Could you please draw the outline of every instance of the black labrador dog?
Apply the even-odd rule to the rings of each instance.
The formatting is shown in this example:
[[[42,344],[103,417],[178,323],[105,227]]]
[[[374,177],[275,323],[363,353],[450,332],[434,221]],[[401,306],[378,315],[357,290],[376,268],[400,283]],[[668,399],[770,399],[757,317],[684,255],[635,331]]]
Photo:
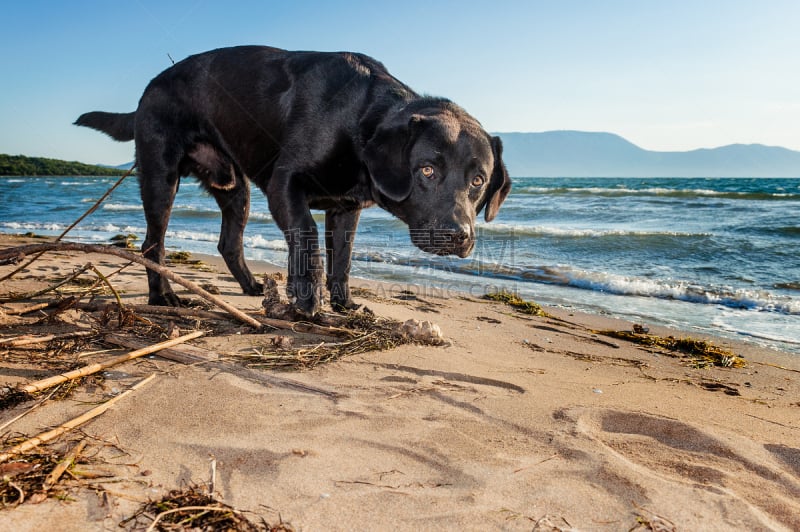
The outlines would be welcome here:
[[[354,308],[348,283],[353,238],[362,208],[377,204],[408,224],[412,242],[426,252],[467,257],[475,245],[474,217],[485,208],[485,220],[493,220],[512,186],[501,157],[502,147],[499,137],[491,137],[472,116],[447,99],[420,96],[391,75],[381,63],[365,55],[352,53],[292,52],[269,47],[245,46],[215,50],[188,57],[151,80],[133,113],[89,112],[74,123],[99,130],[120,141],[134,140],[147,232],[142,248],[146,257],[162,264],[164,257],[164,237],[180,177],[194,174],[217,202],[223,215],[218,250],[246,294],[261,295],[263,288],[244,263],[242,241],[249,210],[250,180],[266,194],[271,214],[285,236],[289,250],[287,294],[301,315],[313,316],[321,307],[323,270],[318,233],[310,209],[324,209],[327,283],[333,308]],[[179,306],[179,300],[163,277],[148,269],[149,304]]]

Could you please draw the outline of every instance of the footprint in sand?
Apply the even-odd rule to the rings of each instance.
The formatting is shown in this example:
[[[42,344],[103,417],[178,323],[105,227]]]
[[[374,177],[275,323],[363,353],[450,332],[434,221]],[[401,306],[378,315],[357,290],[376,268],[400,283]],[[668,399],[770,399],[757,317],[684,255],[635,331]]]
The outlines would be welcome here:
[[[655,500],[661,490],[684,491],[688,500],[694,500],[698,508],[707,503],[720,506],[720,515],[743,512],[760,521],[767,515],[772,524],[779,523],[794,530],[800,530],[800,450],[780,445],[765,445],[737,435],[717,433],[713,427],[700,427],[672,419],[629,411],[572,409],[558,412],[555,417],[575,424],[576,432],[594,442],[596,459],[613,465],[615,470],[632,479],[643,482],[649,498]]]

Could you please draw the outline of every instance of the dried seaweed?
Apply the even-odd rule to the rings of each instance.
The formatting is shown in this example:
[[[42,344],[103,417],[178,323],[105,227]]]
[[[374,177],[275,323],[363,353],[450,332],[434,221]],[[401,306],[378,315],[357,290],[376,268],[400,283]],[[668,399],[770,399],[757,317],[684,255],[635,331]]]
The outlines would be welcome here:
[[[122,522],[120,526],[129,526],[134,529],[143,529],[163,531],[216,531],[220,530],[250,532],[291,532],[295,529],[287,523],[269,524],[261,517],[257,523],[248,517],[247,513],[220,502],[206,492],[195,487],[190,487],[180,490],[173,490],[159,500],[146,503],[131,517]]]
[[[51,342],[48,349],[38,348],[34,351],[21,348],[13,349],[3,355],[2,360],[17,363],[36,364],[39,369],[46,369],[59,374],[73,370],[82,365],[76,358],[77,354],[89,344],[87,339],[82,338],[77,340]],[[8,386],[0,388],[0,412],[27,402],[39,399],[44,394],[40,392],[31,393],[15,387]],[[98,385],[104,380],[103,376],[98,374],[73,380],[63,384],[49,397],[55,400],[61,400],[71,397],[74,391],[87,385]]]
[[[282,342],[272,342],[268,345],[254,350],[253,354],[244,356],[248,366],[262,368],[288,370],[310,369],[320,364],[330,362],[343,357],[374,351],[388,350],[404,343],[409,343],[413,341],[401,332],[402,324],[398,321],[380,318],[369,312],[352,312],[336,320],[336,326],[353,331],[353,338],[340,342],[322,342],[316,345],[293,349]]]
[[[544,311],[540,305],[532,301],[528,301],[521,298],[516,294],[505,290],[497,292],[491,292],[484,295],[483,297],[490,300],[504,303],[509,306],[522,313],[535,316],[548,317],[549,315]]]
[[[64,458],[63,454],[48,448],[39,448],[39,449],[20,455],[16,460],[0,464],[0,509],[12,508],[27,501],[40,502],[49,496],[54,497],[64,497],[64,491],[59,489],[44,490],[44,483],[48,476],[59,464]],[[25,439],[20,436],[3,440],[2,447],[18,443]]]
[[[731,351],[714,345],[707,341],[688,337],[678,338],[672,336],[664,337],[650,334],[627,331],[602,330],[593,332],[614,338],[629,341],[641,345],[660,348],[673,353],[678,353],[692,360],[697,367],[708,367],[713,366],[733,368],[741,368],[746,367],[746,361]]]
[[[191,258],[191,253],[186,251],[177,251],[169,253],[166,257],[167,264],[176,265],[186,265],[196,270],[204,272],[213,272],[214,270],[211,266],[199,259],[195,259]]]
[[[18,405],[35,399],[35,395],[23,391],[11,388],[5,388],[0,391],[0,411],[2,411],[14,407]]]
[[[127,249],[135,249],[136,247],[135,242],[139,239],[137,235],[130,233],[126,234],[118,234],[114,236],[110,240],[111,244],[117,247],[121,247]]]

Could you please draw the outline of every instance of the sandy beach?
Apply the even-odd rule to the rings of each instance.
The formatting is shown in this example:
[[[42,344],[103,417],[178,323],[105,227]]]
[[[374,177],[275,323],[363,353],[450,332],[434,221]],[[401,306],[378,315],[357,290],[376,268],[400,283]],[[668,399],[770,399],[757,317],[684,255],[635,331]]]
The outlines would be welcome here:
[[[105,335],[147,330],[138,340],[150,344],[167,338],[170,321],[181,335],[199,328],[205,335],[188,343],[200,359],[184,363],[152,355],[122,364],[81,382],[65,399],[51,398],[5,428],[0,437],[34,436],[81,414],[154,373],[157,377],[88,423],[45,446],[60,453],[85,440],[83,467],[96,475],[67,474],[57,486],[62,496],[8,505],[0,511],[0,528],[7,530],[110,530],[147,528],[148,516],[131,519],[143,504],[192,485],[261,522],[305,530],[798,530],[800,521],[800,358],[725,339],[704,338],[744,358],[745,367],[704,366],[687,356],[604,335],[598,331],[631,331],[637,324],[555,308],[545,308],[547,316],[533,316],[475,295],[439,294],[415,286],[392,286],[356,279],[357,300],[382,318],[427,320],[441,327],[446,346],[405,344],[389,349],[356,353],[310,367],[284,371],[263,368],[277,350],[309,352],[343,340],[285,329],[259,333],[233,320],[192,317],[151,317],[120,327],[112,312],[69,309],[14,314],[15,309],[57,299],[53,292],[0,305],[0,341],[30,334],[90,331],[96,334],[73,349],[49,343],[21,349],[0,345],[0,383],[12,387],[124,352],[103,341]],[[53,251],[1,285],[0,296],[43,288],[90,261],[105,276],[127,263],[122,258]],[[198,256],[209,268],[175,265],[175,272],[203,286],[216,287],[224,300],[244,311],[260,311],[261,298],[243,296],[219,258]],[[135,264],[108,279],[126,305],[147,303],[145,269]],[[30,401],[0,411],[0,425],[31,409]],[[33,238],[0,235],[0,248],[38,242]],[[650,326],[649,335],[684,337],[697,335]],[[78,294],[86,282],[60,288],[63,297]],[[275,266],[250,263],[256,273],[275,273]],[[113,304],[115,296],[106,290],[93,301]],[[193,297],[172,283],[181,297]],[[15,268],[4,264],[0,277]]]

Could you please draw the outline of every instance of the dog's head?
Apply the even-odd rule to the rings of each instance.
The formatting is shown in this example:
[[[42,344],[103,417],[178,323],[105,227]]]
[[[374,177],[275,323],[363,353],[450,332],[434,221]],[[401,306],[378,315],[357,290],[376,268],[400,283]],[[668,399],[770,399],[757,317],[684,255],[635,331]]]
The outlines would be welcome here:
[[[469,256],[475,244],[475,218],[483,209],[486,222],[493,220],[511,188],[511,182],[502,160],[502,140],[486,133],[477,121],[458,106],[446,100],[423,99],[409,105],[385,119],[365,146],[363,156],[372,182],[376,203],[408,224],[412,242],[422,250],[440,255]]]

